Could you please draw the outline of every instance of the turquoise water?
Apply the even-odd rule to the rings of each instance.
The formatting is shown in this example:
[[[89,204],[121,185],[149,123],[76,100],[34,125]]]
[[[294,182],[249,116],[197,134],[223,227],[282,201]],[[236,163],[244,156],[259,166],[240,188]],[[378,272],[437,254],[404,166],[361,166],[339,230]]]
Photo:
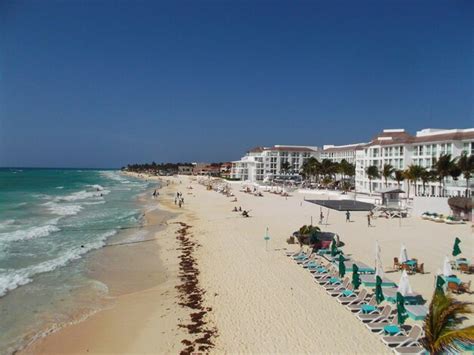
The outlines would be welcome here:
[[[136,204],[136,197],[149,186],[146,182],[126,177],[116,171],[33,169],[0,169],[0,353],[8,353],[38,335],[37,332],[70,320],[80,307],[82,314],[95,311],[100,305],[94,303],[98,295],[107,293],[106,286],[85,276],[85,258],[87,254],[104,246],[107,240],[124,229],[133,229],[141,224],[142,212]]]

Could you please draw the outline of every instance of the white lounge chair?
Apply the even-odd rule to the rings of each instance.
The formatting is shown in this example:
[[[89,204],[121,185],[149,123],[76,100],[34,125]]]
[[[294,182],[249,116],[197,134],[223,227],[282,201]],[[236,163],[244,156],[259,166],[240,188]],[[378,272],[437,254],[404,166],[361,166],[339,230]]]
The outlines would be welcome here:
[[[409,346],[404,346],[393,348],[393,350],[395,354],[404,355],[414,355],[429,354],[425,348],[424,348],[420,345],[407,345]]]
[[[336,298],[338,302],[344,305],[354,302],[364,301],[368,293],[366,289],[362,289],[356,297],[338,297]]]
[[[384,330],[385,326],[390,325],[398,325],[398,320],[396,316],[391,315],[386,318],[378,322],[365,323],[366,327],[371,331],[377,333],[382,333]]]
[[[366,305],[377,306],[375,294],[374,296],[372,296],[368,302],[366,301],[365,300],[361,302],[356,299],[353,300],[353,302],[347,304],[346,306],[350,311],[355,313],[361,311],[363,305],[368,304]]]
[[[391,313],[392,309],[390,305],[386,305],[379,314],[360,314],[362,313],[357,314],[357,318],[363,322],[365,323],[374,322],[380,322],[389,317]]]
[[[422,333],[422,329],[418,325],[414,325],[411,329],[408,334],[404,335],[392,336],[386,336],[382,337],[382,341],[387,345],[391,347],[402,347],[404,346],[412,343],[418,341]]]

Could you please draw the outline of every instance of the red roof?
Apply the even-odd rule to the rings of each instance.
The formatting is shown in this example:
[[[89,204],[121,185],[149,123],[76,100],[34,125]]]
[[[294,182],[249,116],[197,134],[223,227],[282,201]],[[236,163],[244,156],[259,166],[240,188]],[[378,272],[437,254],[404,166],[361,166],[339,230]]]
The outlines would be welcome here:
[[[457,132],[445,133],[434,134],[419,136],[413,136],[405,132],[383,132],[375,137],[369,145],[395,145],[408,143],[411,144],[448,141],[457,140],[474,139],[474,131],[468,132],[461,132]],[[393,138],[389,140],[381,139],[380,138],[390,137]]]

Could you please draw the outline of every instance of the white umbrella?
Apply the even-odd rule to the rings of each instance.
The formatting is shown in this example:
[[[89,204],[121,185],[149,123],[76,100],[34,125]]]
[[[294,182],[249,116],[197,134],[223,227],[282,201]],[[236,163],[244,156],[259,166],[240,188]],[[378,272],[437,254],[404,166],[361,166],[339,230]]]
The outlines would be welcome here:
[[[400,263],[404,263],[404,262],[408,261],[408,256],[406,246],[403,244],[402,243],[400,252],[399,261]]]
[[[403,270],[398,287],[397,292],[400,292],[402,296],[405,296],[412,293],[412,290],[409,282],[409,278],[407,273],[406,270]]]
[[[445,277],[449,277],[449,276],[453,275],[453,271],[451,266],[450,261],[448,256],[445,256],[443,267],[443,274]]]
[[[381,249],[379,244],[377,240],[375,246],[375,266],[376,272],[375,274],[381,278],[385,277],[384,276],[384,273],[381,258]]]

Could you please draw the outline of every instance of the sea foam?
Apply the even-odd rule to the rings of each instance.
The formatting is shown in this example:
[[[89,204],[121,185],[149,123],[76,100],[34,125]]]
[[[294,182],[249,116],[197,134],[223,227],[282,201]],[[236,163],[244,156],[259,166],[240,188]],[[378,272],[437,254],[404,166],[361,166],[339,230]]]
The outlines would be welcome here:
[[[4,233],[0,233],[0,241],[13,241],[28,240],[36,238],[44,237],[49,235],[52,233],[60,231],[60,230],[55,224],[57,223],[57,219],[49,221],[49,223],[45,225],[32,227],[26,229],[22,229],[12,232]]]
[[[68,205],[60,204],[59,204],[55,202],[52,201],[48,202],[43,204],[43,205],[48,207],[48,209],[51,213],[62,216],[69,216],[78,214],[83,208],[81,205],[75,204]]]
[[[6,270],[2,269],[0,272],[0,297],[4,296],[6,293],[31,282],[34,275],[52,271],[58,268],[66,265],[72,261],[79,259],[83,255],[92,250],[98,249],[104,246],[107,238],[117,233],[116,230],[110,230],[100,235],[98,239],[92,242],[86,243],[80,246],[77,246],[65,251],[62,255],[53,259],[44,261],[38,264],[25,268],[14,270]]]

